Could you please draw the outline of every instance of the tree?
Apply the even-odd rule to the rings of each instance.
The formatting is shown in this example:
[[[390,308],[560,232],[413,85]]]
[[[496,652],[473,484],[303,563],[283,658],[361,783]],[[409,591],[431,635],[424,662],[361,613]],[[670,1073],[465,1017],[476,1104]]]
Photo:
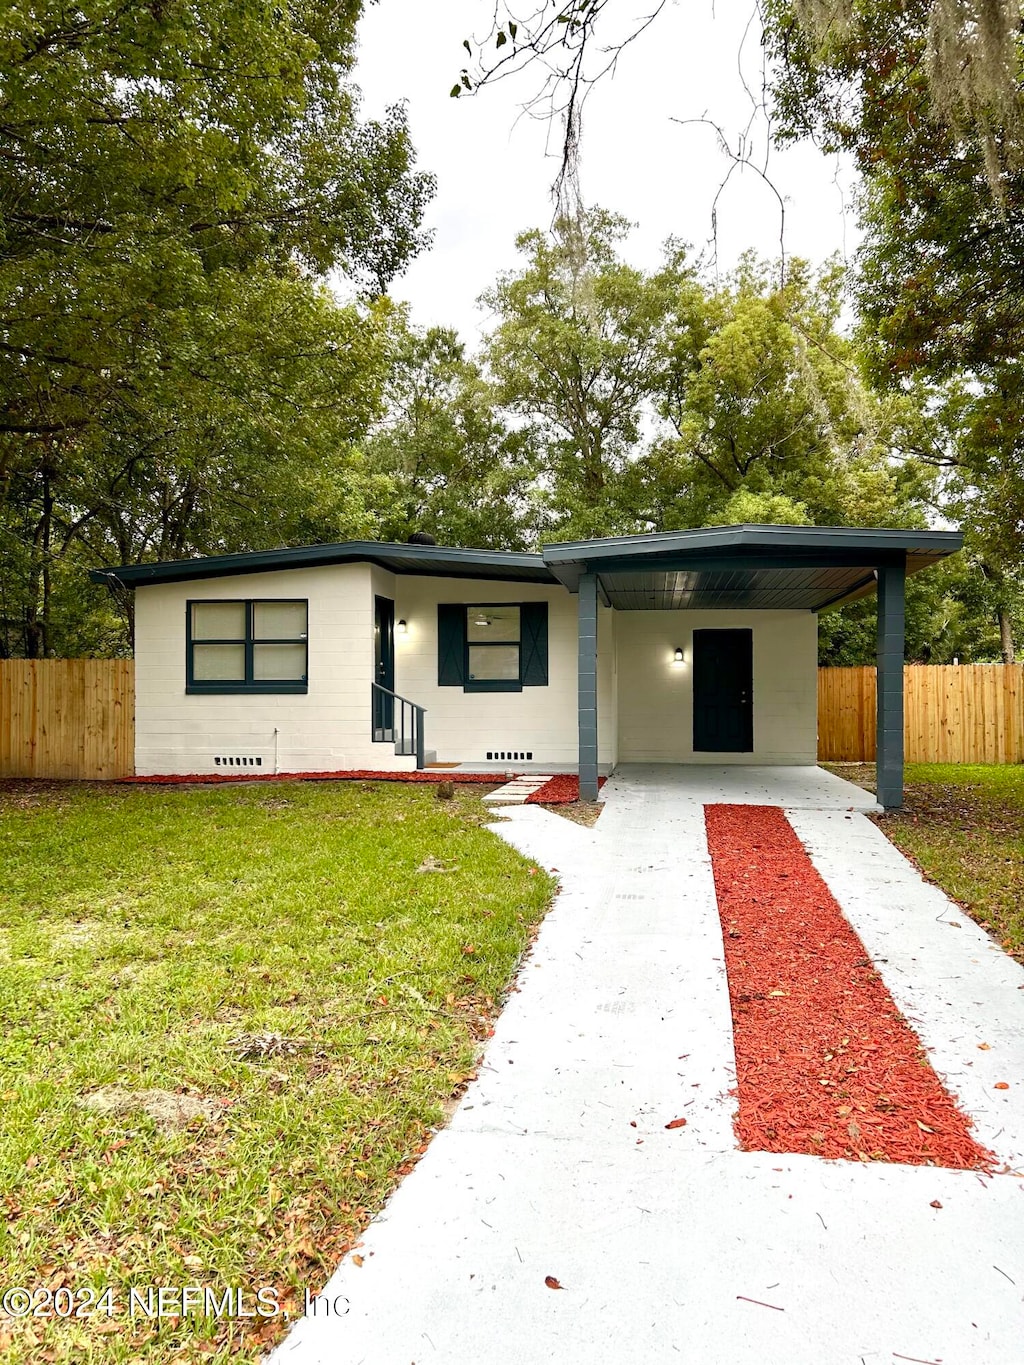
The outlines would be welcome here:
[[[357,93],[346,85],[361,0],[270,7],[253,0],[166,1],[140,6],[117,0],[88,0],[71,11],[53,1],[16,0],[0,35],[0,518],[5,537],[27,545],[27,570],[19,584],[5,582],[6,614],[24,620],[22,648],[46,649],[53,556],[127,541],[142,557],[196,552],[209,543],[236,549],[282,534],[288,472],[337,465],[350,438],[371,416],[380,348],[373,312],[336,308],[316,283],[337,269],[377,294],[424,242],[418,226],[433,182],[414,171],[404,112],[394,108],[382,122],[359,122]],[[279,495],[268,517],[251,506],[259,482]]]
[[[413,531],[427,531],[443,544],[523,550],[534,537],[536,514],[531,488],[535,467],[532,433],[528,428],[509,426],[497,406],[495,391],[452,330],[440,328],[419,332],[401,326],[386,386],[386,413],[364,444],[368,470],[387,479],[388,494],[382,498],[381,530],[386,539],[405,540]]]
[[[862,216],[866,232],[857,287],[865,352],[875,381],[915,400],[923,417],[910,443],[916,454],[941,470],[940,497],[943,513],[964,526],[972,559],[991,587],[986,597],[999,622],[1003,658],[1014,659],[1013,622],[1024,579],[1024,455],[1019,436],[1024,407],[1024,370],[1019,359],[1024,341],[1024,172],[1012,147],[1018,130],[998,100],[988,108],[988,142],[962,123],[933,120],[927,61],[934,36],[926,3],[885,4],[857,13],[856,22],[817,49],[795,31],[788,7],[775,5],[769,31],[783,66],[776,90],[787,136],[812,135],[825,145],[853,151],[866,181]]]
[[[307,280],[283,280],[263,271],[232,279],[223,271],[200,309],[163,309],[157,322],[163,334],[188,341],[186,365],[153,366],[149,384],[96,425],[63,445],[53,465],[13,470],[0,517],[9,648],[33,655],[64,651],[83,642],[72,610],[82,594],[55,595],[56,584],[70,585],[64,567],[84,569],[376,533],[376,496],[354,446],[379,409],[386,367],[390,307],[341,308],[322,288]],[[105,631],[94,647],[107,648]]]
[[[541,494],[548,538],[664,530],[750,519],[826,524],[922,525],[932,475],[919,461],[894,459],[902,430],[900,401],[874,395],[863,380],[857,348],[839,332],[843,276],[834,264],[815,275],[797,260],[782,284],[775,269],[748,256],[722,284],[710,283],[688,264],[678,243],[668,243],[663,267],[649,276],[627,264],[618,253],[628,225],[602,210],[591,210],[579,224],[563,220],[550,237],[536,230],[518,238],[527,260],[520,273],[506,274],[485,298],[500,320],[484,347],[502,401],[537,434]]]
[[[617,251],[630,226],[623,218],[595,208],[575,219],[561,218],[550,235],[535,229],[516,238],[526,263],[518,273],[506,273],[482,298],[498,322],[485,344],[484,357],[495,378],[499,400],[533,429],[541,455],[542,475],[539,496],[547,538],[579,538],[632,531],[637,513],[619,498],[628,486],[629,464],[637,448],[658,387],[669,328],[689,300],[701,291],[680,247],[671,244],[663,269],[649,276],[625,263]]]
[[[690,309],[673,331],[657,405],[675,435],[657,451],[654,483],[664,488],[661,520],[687,524],[756,519],[814,524],[909,525],[922,521],[921,470],[909,465],[902,470],[891,458],[894,433],[892,405],[877,399],[863,382],[857,350],[838,328],[844,275],[834,264],[815,275],[800,261],[791,262],[787,277],[748,256],[722,285],[707,292],[702,314]]]

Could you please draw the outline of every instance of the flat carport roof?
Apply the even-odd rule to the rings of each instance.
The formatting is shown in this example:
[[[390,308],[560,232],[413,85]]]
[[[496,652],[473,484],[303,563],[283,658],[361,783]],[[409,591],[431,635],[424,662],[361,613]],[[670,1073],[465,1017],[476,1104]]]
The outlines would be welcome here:
[[[880,566],[904,564],[908,575],[929,567],[962,547],[962,535],[955,531],[745,525],[545,545],[541,551],[545,565],[572,592],[578,592],[582,574],[596,574],[598,594],[605,604],[620,610],[690,609],[822,610],[849,602],[874,590]]]
[[[599,601],[619,610],[686,609],[798,610],[819,611],[854,600],[877,588],[877,798],[885,809],[898,808],[903,801],[903,683],[906,576],[942,560],[962,547],[962,536],[958,531],[743,525],[543,546],[544,565],[578,598],[578,700],[580,796],[594,801],[598,792],[597,658],[597,614]]]

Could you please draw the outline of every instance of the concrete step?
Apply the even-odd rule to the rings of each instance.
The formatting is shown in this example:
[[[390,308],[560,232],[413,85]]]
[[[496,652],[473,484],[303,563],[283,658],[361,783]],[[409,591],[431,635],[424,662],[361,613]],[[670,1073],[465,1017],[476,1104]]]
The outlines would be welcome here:
[[[533,774],[516,778],[483,797],[484,801],[493,804],[524,804],[528,798],[551,779],[551,775]]]

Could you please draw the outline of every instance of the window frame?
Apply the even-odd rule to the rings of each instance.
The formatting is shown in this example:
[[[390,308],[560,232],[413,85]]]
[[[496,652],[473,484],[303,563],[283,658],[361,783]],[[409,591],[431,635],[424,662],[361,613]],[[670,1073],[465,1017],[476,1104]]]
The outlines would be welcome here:
[[[278,694],[299,695],[308,693],[309,659],[309,600],[304,598],[261,598],[252,599],[226,599],[212,598],[190,599],[186,600],[186,694],[194,695],[227,694],[245,694],[268,695]],[[196,644],[244,644],[245,674],[244,679],[196,679],[194,672],[194,648]],[[193,634],[193,606],[209,605],[243,605],[245,609],[245,639],[194,639]],[[254,647],[266,644],[304,645],[306,654],[305,671],[302,679],[254,679]],[[305,638],[254,637],[255,606],[264,604],[305,606],[307,629]]]
[[[463,691],[468,692],[519,692],[523,691],[522,602],[473,602],[464,605],[464,676]],[[483,641],[469,639],[469,612],[474,611],[489,610],[498,608],[515,608],[519,614],[519,631],[517,640]],[[470,649],[476,647],[493,648],[514,646],[518,652],[518,670],[516,679],[472,679],[470,669]]]

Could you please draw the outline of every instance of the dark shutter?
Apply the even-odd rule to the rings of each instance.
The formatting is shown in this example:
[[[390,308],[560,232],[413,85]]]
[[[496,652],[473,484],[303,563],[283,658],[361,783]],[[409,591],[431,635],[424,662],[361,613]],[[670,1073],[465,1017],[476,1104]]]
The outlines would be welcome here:
[[[521,604],[521,676],[523,686],[548,686],[548,604],[544,602],[528,602]]]
[[[465,677],[466,607],[461,604],[438,604],[438,686],[464,686]]]

